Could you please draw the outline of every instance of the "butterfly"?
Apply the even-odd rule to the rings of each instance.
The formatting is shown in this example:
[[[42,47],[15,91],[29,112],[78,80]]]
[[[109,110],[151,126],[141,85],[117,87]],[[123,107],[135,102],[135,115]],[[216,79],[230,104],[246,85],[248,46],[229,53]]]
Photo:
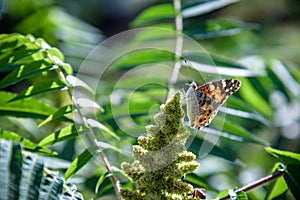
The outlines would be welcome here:
[[[190,86],[186,94],[187,106],[187,115],[189,119],[189,126],[196,129],[200,129],[205,126],[208,126],[216,115],[220,107],[227,99],[231,95],[239,89],[241,85],[241,81],[234,79],[223,79],[221,80],[213,81],[198,85],[193,81]]]

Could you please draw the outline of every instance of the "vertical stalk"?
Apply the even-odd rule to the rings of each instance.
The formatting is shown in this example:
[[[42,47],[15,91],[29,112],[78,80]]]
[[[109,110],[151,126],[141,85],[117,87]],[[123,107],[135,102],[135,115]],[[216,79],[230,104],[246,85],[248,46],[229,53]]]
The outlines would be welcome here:
[[[72,87],[68,87],[68,90],[67,90],[69,98],[70,98],[73,105],[75,106],[81,120],[83,124],[88,130],[88,134],[94,146],[97,147],[99,155],[105,166],[107,171],[112,175],[109,177],[113,185],[117,195],[118,199],[118,200],[122,200],[120,193],[121,189],[118,181],[113,174],[113,172],[110,164],[107,158],[100,147],[99,148],[99,143],[96,137],[94,132],[87,122],[86,118],[85,118],[72,95],[71,88]],[[65,82],[66,82],[66,78],[64,74],[60,69],[56,69],[56,71],[61,80],[62,80]],[[51,55],[47,54],[47,55],[55,64],[54,60]]]
[[[183,31],[183,21],[181,13],[181,1],[179,0],[173,0],[173,3],[175,15],[175,21],[176,39],[175,53],[174,62],[175,62],[173,70],[169,83],[171,85],[176,83],[179,73],[181,66],[181,62],[183,42],[182,29]],[[169,92],[168,97],[170,97],[172,92],[170,88]]]

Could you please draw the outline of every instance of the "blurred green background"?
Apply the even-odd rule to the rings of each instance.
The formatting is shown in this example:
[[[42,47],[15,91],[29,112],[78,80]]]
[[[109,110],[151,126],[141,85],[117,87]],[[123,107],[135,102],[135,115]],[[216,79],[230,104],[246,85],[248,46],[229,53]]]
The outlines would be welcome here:
[[[64,54],[70,57],[68,61],[76,61],[76,58],[84,57],[88,51],[89,47],[108,37],[131,28],[130,23],[134,18],[146,8],[152,5],[163,2],[172,2],[170,1],[143,1],[129,0],[125,2],[121,0],[107,0],[99,1],[95,0],[79,1],[64,0],[60,1],[50,0],[43,1],[33,0],[12,0],[8,1],[2,0],[2,9],[0,32],[5,33],[18,32],[24,34],[29,33],[33,34],[37,37],[43,37],[52,45],[59,45]],[[203,18],[221,18],[231,20],[238,20],[251,23],[255,23],[256,27],[254,32],[242,34],[240,37],[227,37],[214,41],[209,41],[205,47],[209,50],[238,58],[246,55],[257,54],[291,62],[300,63],[299,56],[299,22],[300,6],[296,0],[280,0],[268,1],[251,0],[247,1],[241,1],[218,10],[203,16]],[[70,52],[73,46],[78,44],[81,49],[80,53],[74,52]]]
[[[169,1],[105,0],[101,1],[93,0],[80,1],[62,0],[58,1],[50,0],[41,1],[37,0],[1,0],[1,6],[0,33],[7,33],[17,32],[23,34],[31,34],[37,37],[42,37],[50,44],[59,48],[64,54],[67,62],[71,64],[76,71],[86,56],[98,43],[111,36],[133,27],[132,21],[144,10],[154,5]],[[281,61],[299,86],[300,78],[300,6],[297,0],[276,0],[270,1],[244,0],[209,13],[189,20],[193,24],[210,19],[220,19],[230,22],[238,23],[242,21],[252,29],[241,29],[238,34],[229,35],[222,37],[197,39],[209,52],[236,60],[250,61],[254,65],[259,65],[264,62],[271,66],[279,60]],[[244,86],[251,85],[268,105],[256,105],[255,110],[267,118],[268,123],[236,119],[245,129],[268,142],[275,148],[296,152],[300,153],[299,104],[299,87],[291,88],[286,88],[285,79],[271,70],[273,67],[268,67],[268,78],[263,77],[243,79]],[[220,146],[235,157],[244,164],[233,163],[211,156],[200,160],[201,165],[196,178],[201,177],[215,189],[220,190],[248,183],[270,173],[272,167],[276,160],[265,153],[263,146],[253,143],[241,143],[229,141],[225,139]],[[87,197],[94,197],[93,189],[98,177],[89,174],[90,165],[79,175],[86,178],[85,182],[80,181],[80,188]],[[78,148],[83,148],[73,140],[66,143],[61,147],[55,147],[61,153],[60,157],[71,161],[76,152],[82,152]],[[100,195],[114,193],[106,180]],[[257,189],[251,199],[259,199],[265,193],[265,189]],[[239,95],[251,99],[253,94],[245,89]],[[136,138],[130,138],[118,133],[126,141],[134,143]],[[98,176],[104,171],[93,166],[94,173]],[[121,162],[118,156],[111,153],[111,159],[114,155],[116,162]],[[114,124],[110,124],[115,131],[119,132]],[[156,103],[164,103],[160,98]],[[109,105],[103,105],[109,111]],[[107,125],[111,119],[107,119]],[[121,147],[123,143],[116,145]],[[268,113],[268,109],[273,111]],[[247,103],[251,104],[250,99]]]

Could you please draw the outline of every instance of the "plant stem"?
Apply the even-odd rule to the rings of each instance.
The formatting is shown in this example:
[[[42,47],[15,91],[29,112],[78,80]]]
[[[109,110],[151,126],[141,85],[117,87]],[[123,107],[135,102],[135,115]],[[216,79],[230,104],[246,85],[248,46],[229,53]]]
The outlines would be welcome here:
[[[182,55],[183,38],[182,34],[183,26],[183,21],[181,13],[181,1],[179,0],[173,0],[174,9],[175,13],[175,21],[176,39],[175,56],[174,60],[175,62],[172,74],[170,80],[170,84],[172,84],[176,83],[181,66],[181,62],[180,62]],[[171,94],[171,90],[169,90],[168,98],[169,97],[173,94]]]
[[[242,192],[240,191],[245,192],[246,192],[264,184],[273,180],[281,176],[282,174],[283,176],[284,170],[280,170],[276,172],[275,173],[260,179],[256,181],[236,190],[234,190],[235,193]],[[228,195],[224,197],[219,199],[219,200],[223,200],[230,199],[230,195]]]
[[[83,125],[87,128],[90,139],[95,147],[97,147],[99,155],[105,166],[107,171],[112,175],[109,177],[114,187],[119,200],[122,200],[120,193],[121,189],[120,188],[119,182],[115,177],[113,174],[113,172],[110,164],[107,158],[100,147],[99,148],[99,143],[92,129],[89,125],[86,119],[82,113],[80,109],[76,103],[76,100],[75,100],[73,95],[72,94],[71,87],[68,87],[68,90],[67,90],[69,98],[71,99],[73,106],[75,106],[80,118],[82,121]],[[59,69],[56,70],[56,71],[61,80],[62,80],[65,82],[67,82],[64,73]],[[52,60],[54,60],[51,55],[47,54],[48,57]]]

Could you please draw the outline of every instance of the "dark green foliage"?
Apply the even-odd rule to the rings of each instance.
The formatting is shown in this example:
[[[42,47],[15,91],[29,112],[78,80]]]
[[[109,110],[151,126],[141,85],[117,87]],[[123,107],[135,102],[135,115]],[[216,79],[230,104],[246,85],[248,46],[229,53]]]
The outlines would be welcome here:
[[[266,151],[279,159],[284,163],[284,179],[290,190],[296,199],[300,198],[299,194],[300,188],[300,154],[298,154],[286,151],[279,150],[268,147],[267,146]]]
[[[63,185],[65,181],[59,177],[58,172],[50,171],[44,167],[44,163],[42,159],[36,155],[28,152],[22,151],[21,147],[19,143],[12,143],[11,141],[0,139],[0,159],[1,164],[0,168],[1,184],[0,191],[1,189],[1,199],[6,199],[10,200],[17,199],[48,200],[65,199],[83,199],[82,195],[75,190],[77,189],[71,189]]]
[[[149,123],[149,110],[165,102],[169,89],[187,89],[186,84],[194,80],[199,83],[227,77],[234,77],[242,80],[242,86],[239,92],[230,97],[211,125],[200,132],[191,130],[192,134],[188,141],[188,149],[201,158],[201,153],[209,153],[208,158],[204,157],[202,171],[187,175],[186,181],[195,187],[204,187],[214,197],[220,184],[230,187],[242,185],[241,175],[256,166],[260,171],[259,175],[269,172],[274,160],[260,151],[262,147],[269,146],[290,151],[299,152],[299,137],[297,133],[299,126],[300,75],[298,64],[272,59],[280,57],[287,61],[294,55],[299,62],[298,28],[293,38],[292,19],[293,9],[286,9],[283,2],[276,4],[259,2],[259,9],[247,5],[247,12],[239,9],[238,5],[227,6],[237,1],[200,0],[186,1],[162,1],[145,9],[131,23],[132,28],[150,26],[177,30],[175,19],[179,13],[183,20],[182,32],[203,45],[211,62],[206,62],[206,57],[192,50],[184,51],[178,57],[188,60],[182,63],[179,72],[182,76],[175,83],[171,81],[169,74],[173,70],[175,61],[179,61],[173,53],[158,49],[141,49],[121,55],[112,62],[97,89],[92,89],[85,84],[71,82],[73,68],[77,72],[82,61],[90,51],[102,38],[99,30],[85,23],[54,4],[54,1],[29,1],[7,0],[8,10],[0,9],[10,15],[16,23],[8,32],[17,31],[21,33],[0,35],[0,122],[1,126],[0,137],[19,143],[2,145],[9,152],[0,155],[0,169],[1,183],[0,194],[9,192],[10,200],[18,197],[23,164],[20,144],[25,150],[37,153],[62,156],[74,161],[68,171],[67,177],[75,174],[82,175],[80,169],[91,176],[85,176],[83,182],[87,183],[96,177],[100,177],[98,197],[87,192],[91,199],[113,194],[109,180],[101,184],[103,178],[113,176],[98,162],[93,162],[92,157],[97,158],[95,151],[85,150],[91,140],[80,146],[77,135],[81,135],[82,142],[90,128],[99,133],[97,148],[105,153],[114,166],[113,170],[123,172],[116,168],[125,160],[129,162],[131,158],[127,151],[136,140],[133,136],[141,135],[144,131],[143,127]],[[167,143],[175,150],[167,155],[171,158],[184,148],[176,145],[179,140],[171,140],[174,128],[166,127],[164,131],[171,134],[166,137],[159,135],[153,138],[152,134],[160,132],[157,126],[166,119],[162,116],[156,116],[154,125],[147,127],[147,137],[140,137],[134,155],[149,169],[163,166],[167,163],[161,158],[159,164],[148,162],[153,157],[144,155],[144,150],[158,150]],[[299,184],[298,161],[284,153],[279,156],[286,167],[284,176],[269,184],[268,189],[262,188],[267,193],[266,198],[283,198],[291,193],[298,199]],[[81,88],[93,105],[97,105],[96,118],[88,124],[73,121],[72,114],[76,114],[81,107],[72,102],[70,94],[73,88]],[[157,177],[153,176],[141,178],[144,174],[140,162],[134,162],[126,167],[136,169],[126,173],[133,181],[147,184],[166,175],[166,171],[172,172],[176,178],[190,171],[184,167],[179,171],[164,167]],[[39,197],[45,199],[61,192],[61,181],[57,174],[42,178]],[[159,33],[145,32],[138,35],[133,42],[146,41],[162,43],[168,37]],[[253,13],[255,21],[260,18],[262,26],[237,20],[241,16],[233,16],[232,9],[238,13]],[[270,34],[265,28],[275,26],[265,21],[275,21],[280,18],[279,29]],[[102,69],[101,60],[93,58],[91,68],[97,71]],[[63,155],[56,147],[67,143],[73,146]],[[63,191],[66,199],[74,199],[81,196],[71,191]],[[249,199],[263,199],[262,193],[255,191],[249,195]],[[136,71],[132,76],[119,80],[125,74],[146,65],[143,71]],[[84,75],[93,83],[98,82],[93,76],[93,71],[86,71]],[[120,126],[127,126],[130,119],[140,127],[129,127],[126,133]],[[219,138],[216,144],[205,139],[215,135]],[[116,105],[110,102],[114,93],[120,101]],[[174,2],[181,2],[181,10],[174,10]],[[161,65],[168,65],[170,71],[163,73]],[[122,187],[134,188],[129,184],[125,183],[120,178]],[[86,172],[84,167],[88,162],[93,170]],[[212,149],[203,152],[203,145],[209,145]],[[76,157],[71,149],[84,153]],[[128,194],[138,198],[141,193],[133,192]],[[212,74],[210,69],[216,69],[220,74]],[[38,171],[31,180],[38,182],[35,177],[39,177]],[[293,49],[289,49],[287,42],[295,45]],[[63,51],[64,55],[60,51],[48,44],[57,46]],[[288,35],[283,31],[288,23]],[[153,198],[158,197],[161,193],[151,194]],[[193,155],[183,159],[194,160]],[[65,63],[64,57],[74,66]],[[277,5],[281,7],[277,10],[271,10]],[[246,194],[241,194],[238,198],[243,199]],[[214,157],[215,161],[211,164],[210,157]],[[281,17],[268,18],[274,14]],[[155,187],[154,182],[146,187]],[[256,173],[252,172],[251,177],[256,177]],[[219,8],[229,6],[224,11]],[[152,67],[155,62],[160,67]],[[8,168],[12,175],[6,174]],[[94,186],[87,185],[91,191]],[[197,70],[192,66],[200,66]],[[126,116],[129,109],[130,116]],[[261,6],[267,7],[264,11]],[[36,189],[31,192],[37,193]]]
[[[21,147],[19,143],[12,143],[8,141],[5,140],[1,140],[1,144],[2,142],[3,141],[5,143],[9,143],[13,145],[12,148],[7,149],[8,152],[12,150],[12,154],[10,154],[11,156],[9,163],[10,163],[10,169],[7,174],[8,174],[10,179],[9,182],[9,189],[8,194],[7,192],[9,198],[7,199],[14,199],[19,198],[20,194],[20,193],[19,189],[22,175],[23,157],[21,151]]]
[[[54,200],[59,199],[59,196],[56,194],[61,194],[63,189],[63,183],[64,183],[63,179],[58,176],[58,173],[52,172],[48,172],[43,178],[41,186],[39,190],[39,199],[42,200],[52,199]]]
[[[299,190],[300,192],[300,162],[296,165],[290,164],[292,165],[287,165],[287,171],[284,175],[284,178],[292,194],[294,195],[295,199],[299,199],[300,197]]]
[[[41,181],[43,174],[43,163],[41,159],[34,155],[32,154],[28,154],[30,155],[23,156],[22,169],[21,168],[22,174],[19,188],[20,198],[23,199],[38,199],[39,195],[39,189]]]

